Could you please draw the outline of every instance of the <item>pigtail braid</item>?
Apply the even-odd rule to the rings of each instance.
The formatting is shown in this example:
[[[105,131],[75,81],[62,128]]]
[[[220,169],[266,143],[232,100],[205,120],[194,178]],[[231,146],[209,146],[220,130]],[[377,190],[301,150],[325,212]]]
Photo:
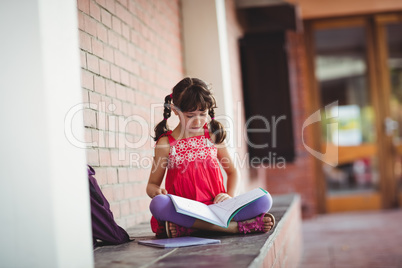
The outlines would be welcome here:
[[[154,141],[157,141],[160,137],[162,135],[169,131],[169,128],[167,124],[167,120],[171,115],[171,107],[170,105],[172,101],[172,95],[167,95],[165,98],[164,108],[163,115],[164,119],[156,125],[155,130],[154,128],[155,134]]]
[[[213,135],[215,135],[215,143],[218,144],[222,143],[225,140],[226,136],[226,132],[223,125],[219,122],[220,121],[215,120],[215,116],[214,109],[212,108],[209,109],[209,114],[211,118],[210,127],[210,129]]]

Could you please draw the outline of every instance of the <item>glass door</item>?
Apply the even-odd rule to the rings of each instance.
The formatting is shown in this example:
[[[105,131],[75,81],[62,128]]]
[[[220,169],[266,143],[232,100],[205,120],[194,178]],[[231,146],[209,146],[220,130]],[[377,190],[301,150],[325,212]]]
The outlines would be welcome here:
[[[325,181],[326,197],[326,212],[333,212],[353,210],[381,209],[380,181],[379,142],[377,133],[379,116],[377,112],[378,106],[374,84],[371,75],[372,71],[371,50],[369,46],[370,35],[367,19],[355,19],[353,20],[343,20],[318,22],[313,25],[312,38],[313,45],[316,86],[319,97],[319,104],[322,109],[321,133],[322,152],[328,151],[331,146],[337,148],[338,154],[335,164],[322,163],[322,169]]]

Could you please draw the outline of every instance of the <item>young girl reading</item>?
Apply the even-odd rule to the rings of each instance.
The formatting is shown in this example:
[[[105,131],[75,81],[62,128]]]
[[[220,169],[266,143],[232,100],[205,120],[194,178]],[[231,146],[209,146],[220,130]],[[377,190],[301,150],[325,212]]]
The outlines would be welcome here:
[[[272,205],[272,199],[269,193],[242,208],[235,216],[226,229],[222,227],[185,215],[177,213],[172,202],[167,193],[198,201],[208,205],[214,203],[219,203],[236,195],[236,189],[238,185],[238,175],[224,142],[226,135],[224,128],[214,117],[215,100],[210,90],[204,81],[196,78],[184,78],[173,89],[173,93],[165,97],[163,119],[155,128],[155,138],[156,144],[153,165],[147,187],[147,194],[152,198],[150,209],[153,216],[151,220],[151,226],[157,237],[167,236],[172,237],[186,236],[197,230],[237,233],[268,232],[273,228],[275,220],[272,214],[267,213]],[[167,120],[171,115],[172,110],[179,118],[179,124],[173,131],[168,129]],[[225,189],[219,162],[227,175],[227,184]],[[165,189],[160,187],[167,169]]]

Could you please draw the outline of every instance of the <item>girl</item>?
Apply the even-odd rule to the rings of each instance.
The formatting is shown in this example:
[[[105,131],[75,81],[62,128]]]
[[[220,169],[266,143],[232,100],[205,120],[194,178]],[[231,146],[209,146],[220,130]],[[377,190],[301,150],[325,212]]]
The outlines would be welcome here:
[[[152,229],[158,237],[166,236],[171,237],[186,236],[197,230],[216,231],[231,233],[266,232],[272,229],[275,220],[272,214],[266,213],[272,207],[272,199],[269,193],[246,206],[233,218],[228,228],[223,228],[189,216],[177,213],[172,202],[166,194],[168,193],[191,199],[207,204],[218,203],[235,196],[238,183],[238,175],[224,142],[226,135],[224,128],[214,117],[215,100],[205,82],[196,78],[184,78],[173,89],[173,93],[165,97],[164,118],[155,128],[155,138],[156,144],[153,165],[147,187],[147,194],[152,198],[150,209],[153,216],[151,220]],[[168,129],[167,120],[171,115],[172,110],[179,118],[179,125],[172,131]],[[221,170],[217,161],[219,161],[227,175],[227,190],[225,190]],[[167,168],[165,189],[161,188],[162,182]],[[211,120],[208,125],[208,114]]]

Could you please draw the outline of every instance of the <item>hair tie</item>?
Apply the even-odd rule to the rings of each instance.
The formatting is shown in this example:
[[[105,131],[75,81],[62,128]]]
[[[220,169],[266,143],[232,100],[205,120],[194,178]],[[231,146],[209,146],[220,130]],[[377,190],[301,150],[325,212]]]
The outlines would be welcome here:
[[[165,118],[162,120],[167,120],[169,118]]]
[[[172,100],[173,97],[173,93],[172,93],[169,95]]]
[[[212,117],[211,120],[214,120],[215,118],[216,117]]]

